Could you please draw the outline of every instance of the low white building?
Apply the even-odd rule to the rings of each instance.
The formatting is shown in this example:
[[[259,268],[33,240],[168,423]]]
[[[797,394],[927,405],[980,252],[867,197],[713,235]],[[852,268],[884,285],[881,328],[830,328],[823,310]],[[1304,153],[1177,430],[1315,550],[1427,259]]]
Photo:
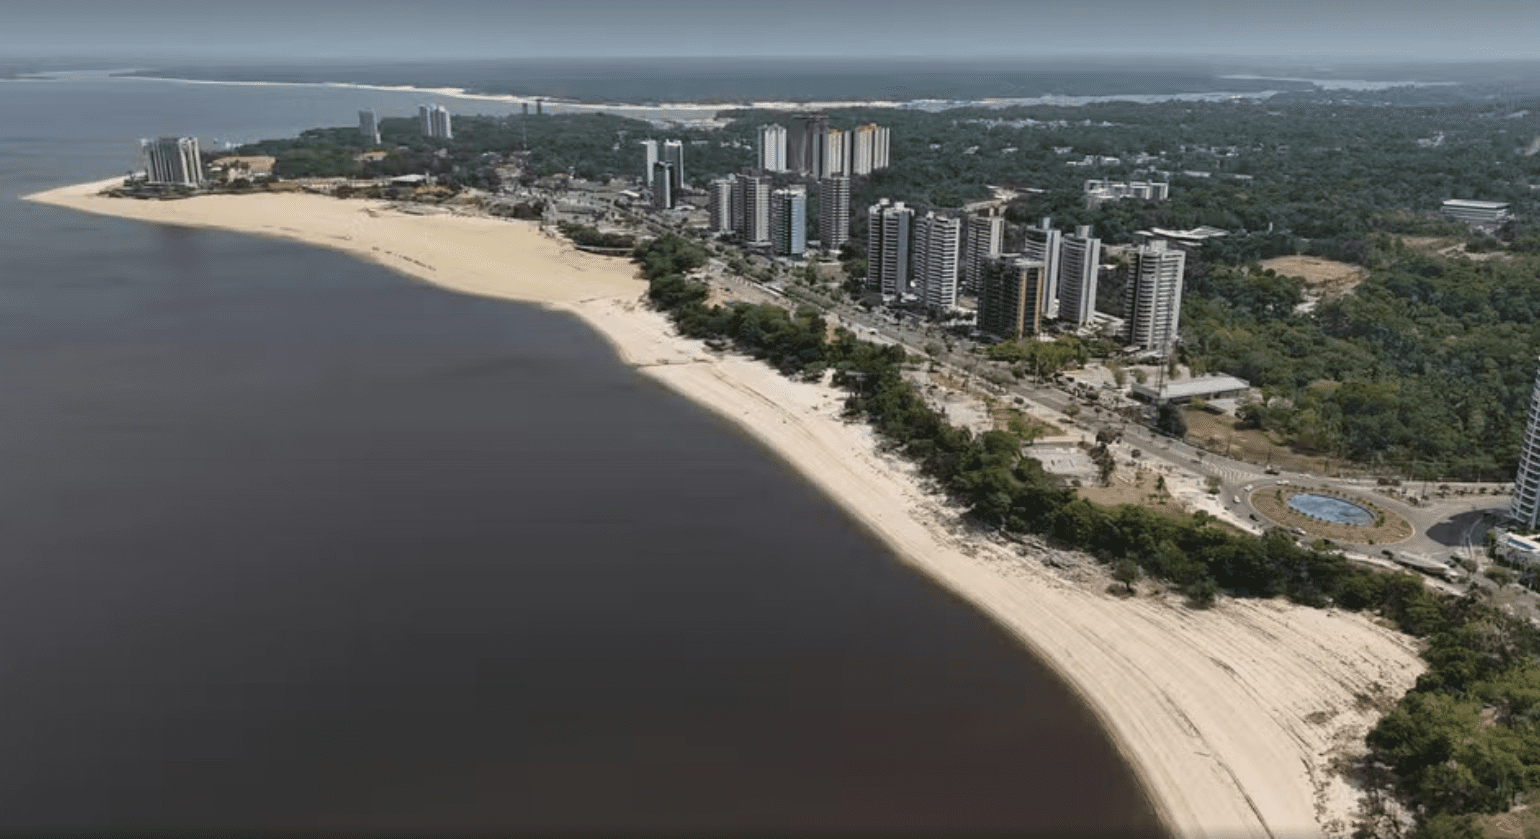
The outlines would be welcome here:
[[[1443,202],[1441,211],[1446,217],[1475,225],[1500,225],[1510,218],[1508,203],[1487,201],[1458,199],[1448,199]]]
[[[1251,385],[1247,381],[1229,375],[1213,375],[1178,381],[1169,381],[1156,385],[1134,383],[1130,389],[1130,395],[1137,399],[1152,403],[1185,403],[1197,398],[1208,399],[1236,398],[1244,395]]]

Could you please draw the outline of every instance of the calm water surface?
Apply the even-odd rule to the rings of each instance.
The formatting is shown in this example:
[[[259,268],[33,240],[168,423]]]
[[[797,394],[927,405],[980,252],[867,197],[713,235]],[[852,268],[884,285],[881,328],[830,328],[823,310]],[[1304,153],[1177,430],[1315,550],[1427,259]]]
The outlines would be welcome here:
[[[284,242],[136,224],[18,203],[13,195],[129,169],[138,137],[177,132],[244,139],[351,121],[358,107],[409,114],[417,98],[385,93],[172,85],[158,82],[78,78],[57,82],[0,82],[3,112],[29,116],[0,125],[0,623],[0,831],[66,828],[883,829],[1152,832],[1156,824],[1129,773],[1087,713],[1047,672],[987,621],[908,570],[775,458],[717,418],[620,365],[600,339],[566,316],[439,291],[339,255]]]

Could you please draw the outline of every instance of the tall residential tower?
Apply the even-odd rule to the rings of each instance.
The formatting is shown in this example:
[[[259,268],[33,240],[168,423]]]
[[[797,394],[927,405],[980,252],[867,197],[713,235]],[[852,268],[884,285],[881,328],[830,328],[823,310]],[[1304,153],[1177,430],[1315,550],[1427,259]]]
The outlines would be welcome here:
[[[1042,261],[1025,258],[1019,254],[1002,254],[984,262],[981,277],[982,286],[979,297],[978,324],[981,331],[1004,338],[1012,339],[1039,332],[1044,315],[1045,267]]]
[[[787,171],[787,131],[783,126],[775,124],[767,124],[759,127],[757,144],[758,168],[771,172],[779,173]]]
[[[682,189],[684,181],[683,142],[678,140],[668,140],[663,143],[662,154],[662,161],[671,165],[672,182],[671,186],[674,193],[679,193]]]
[[[1139,247],[1135,252],[1126,287],[1124,316],[1127,323],[1127,341],[1143,350],[1166,353],[1177,340],[1185,264],[1185,253],[1177,249],[1167,249],[1165,240],[1157,239]]]
[[[913,247],[913,275],[917,293],[923,303],[931,309],[945,311],[956,306],[958,265],[962,225],[960,219],[928,212],[914,224]]]
[[[1522,531],[1532,532],[1540,527],[1540,370],[1537,370],[1536,379],[1529,403],[1526,428],[1520,452],[1519,466],[1509,513],[1510,517]]]
[[[451,119],[448,110],[442,106],[436,106],[420,105],[419,110],[419,117],[422,136],[438,139],[452,139]]]
[[[1056,316],[1081,327],[1089,324],[1094,314],[1101,254],[1101,241],[1091,235],[1091,227],[1083,225],[1077,227],[1074,235],[1063,236],[1060,246],[1058,265],[1058,304]]]
[[[910,226],[914,211],[900,202],[894,202],[886,197],[868,209],[868,264],[867,285],[869,289],[881,292],[885,297],[900,298],[909,292],[909,266]]]
[[[771,195],[771,217],[772,237],[775,253],[779,255],[799,256],[806,252],[807,198],[806,189],[800,185],[775,190]]]
[[[1045,217],[1039,227],[1027,229],[1022,254],[1029,259],[1043,262],[1043,316],[1056,316],[1059,292],[1060,268],[1059,263],[1061,248],[1061,232],[1052,227],[1051,219]]]
[[[819,181],[819,235],[822,246],[826,251],[837,252],[849,240],[850,218],[850,182],[848,177],[830,177]]]
[[[197,187],[205,181],[197,138],[175,137],[163,137],[158,139],[141,141],[141,150],[144,161],[148,183]]]
[[[658,144],[656,140],[648,139],[639,142],[644,151],[644,180],[648,187],[653,186],[654,166],[659,161]]]
[[[985,213],[972,215],[967,218],[964,233],[962,287],[966,293],[976,295],[980,292],[983,267],[986,261],[1002,253],[1004,224],[1004,219],[992,209]]]
[[[373,147],[382,144],[376,112],[371,109],[358,111],[359,121],[359,130],[362,137]]]

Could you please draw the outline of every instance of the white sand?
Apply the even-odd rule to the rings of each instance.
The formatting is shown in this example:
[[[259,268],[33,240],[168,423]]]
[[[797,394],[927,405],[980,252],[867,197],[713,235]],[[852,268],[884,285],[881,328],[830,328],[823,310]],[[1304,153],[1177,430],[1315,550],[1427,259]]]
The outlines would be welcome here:
[[[1296,607],[1285,603],[1223,599],[1212,611],[1194,611],[1147,583],[1142,596],[1128,600],[1110,594],[1100,569],[1060,572],[987,541],[955,535],[955,512],[924,492],[912,468],[877,452],[872,431],[837,418],[841,394],[826,386],[794,382],[751,360],[718,357],[674,335],[663,317],[639,304],[645,286],[627,262],[577,252],[529,223],[450,216],[413,216],[390,211],[380,202],[345,201],[304,194],[221,196],[162,202],[97,197],[106,181],[27,196],[29,200],[101,214],[290,238],[355,254],[431,283],[459,291],[530,302],[575,314],[607,338],[626,362],[733,421],[777,451],[911,565],[965,598],[1040,655],[1085,698],[1143,781],[1166,823],[1180,836],[1347,836],[1356,795],[1328,766],[1361,746],[1364,731],[1378,718],[1367,700],[1399,697],[1424,669],[1411,639],[1380,627],[1364,616]]]

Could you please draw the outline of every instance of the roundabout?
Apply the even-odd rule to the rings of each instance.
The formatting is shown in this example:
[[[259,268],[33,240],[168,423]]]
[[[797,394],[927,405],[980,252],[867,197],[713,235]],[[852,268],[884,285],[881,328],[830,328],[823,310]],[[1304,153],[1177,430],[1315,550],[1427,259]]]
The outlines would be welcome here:
[[[1284,485],[1262,487],[1252,492],[1248,500],[1258,513],[1273,523],[1295,531],[1309,538],[1364,545],[1387,545],[1405,541],[1415,535],[1413,525],[1401,516],[1358,495],[1330,489],[1306,489]]]

